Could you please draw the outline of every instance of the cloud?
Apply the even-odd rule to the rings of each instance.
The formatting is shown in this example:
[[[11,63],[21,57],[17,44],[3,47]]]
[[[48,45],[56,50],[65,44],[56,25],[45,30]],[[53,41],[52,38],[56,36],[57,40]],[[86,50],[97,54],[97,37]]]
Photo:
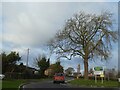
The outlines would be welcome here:
[[[18,51],[23,55],[24,63],[25,61],[25,55],[24,49],[30,48],[30,58],[31,56],[30,62],[31,65],[33,61],[33,58],[38,56],[40,52],[41,53],[44,53],[49,54],[48,50],[43,47],[43,44],[47,42],[48,40],[54,36],[56,32],[64,26],[65,22],[68,18],[72,17],[72,15],[80,11],[85,11],[86,13],[99,14],[100,14],[101,10],[109,10],[115,14],[114,17],[116,19],[118,11],[115,9],[119,8],[117,7],[117,3],[103,3],[105,2],[97,3],[98,2],[90,3],[91,2],[84,3],[72,2],[74,3],[66,2],[59,2],[61,3],[53,2],[55,3],[49,2],[43,3],[45,2],[28,2],[14,3],[16,2],[11,3],[7,2],[3,2],[2,6],[3,8],[3,12],[2,17],[3,21],[2,23],[3,29],[2,36],[4,36],[0,38],[0,40],[3,40],[3,49],[9,51],[13,50]],[[77,59],[79,58],[75,58],[75,61],[74,59],[71,61],[62,60],[64,67],[71,65],[75,68],[79,60]],[[52,61],[50,62],[54,63],[56,60],[55,61],[55,57],[53,54]],[[74,62],[75,64],[73,65],[72,63]],[[115,55],[114,59],[116,57]],[[117,52],[112,52],[115,53]]]
[[[2,2],[118,2],[120,0],[113,0],[115,1],[111,0],[90,0],[92,1],[86,0],[3,0],[5,1],[2,0]]]
[[[4,41],[12,42],[12,43],[20,45],[37,45],[41,44],[45,42],[51,37],[53,37],[56,32],[57,28],[58,30],[60,25],[61,25],[62,19],[61,19],[64,15],[65,14],[57,11],[57,10],[61,11],[61,9],[55,4],[54,3],[49,5],[50,4],[41,3],[43,4],[39,3],[40,4],[35,3],[31,4],[32,3],[20,4],[18,2],[16,6],[16,3],[10,4],[12,3],[4,3],[3,6],[4,7],[3,10],[4,11],[3,14],[6,18],[6,20],[4,22],[3,28],[5,33],[3,35]],[[56,21],[57,20],[59,21]],[[64,20],[63,21],[64,23]]]
[[[67,18],[72,16],[73,14],[82,10],[88,13],[98,13],[101,11],[99,10],[102,6],[106,6],[110,4],[108,3],[91,3],[88,5],[89,3],[3,3],[3,16],[6,18],[4,22],[3,23],[3,28],[5,33],[3,33],[3,37],[5,41],[11,42],[20,45],[31,45],[35,46],[41,44],[45,42],[56,33],[56,31],[60,29],[64,24],[63,24],[66,19],[67,21]],[[97,9],[93,9],[95,6],[95,4],[98,4]],[[70,8],[71,6],[71,10]]]

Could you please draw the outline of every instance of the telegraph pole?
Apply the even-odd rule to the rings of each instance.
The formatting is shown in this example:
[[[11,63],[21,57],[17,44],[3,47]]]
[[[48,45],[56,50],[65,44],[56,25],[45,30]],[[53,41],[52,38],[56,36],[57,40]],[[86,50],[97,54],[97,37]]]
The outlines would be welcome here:
[[[27,50],[27,58],[26,67],[28,67],[28,63],[29,57],[29,47]]]

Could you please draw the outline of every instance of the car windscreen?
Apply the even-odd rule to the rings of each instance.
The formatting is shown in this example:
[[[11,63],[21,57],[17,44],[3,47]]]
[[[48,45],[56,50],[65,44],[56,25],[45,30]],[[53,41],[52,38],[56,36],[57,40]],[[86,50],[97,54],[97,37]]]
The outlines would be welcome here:
[[[61,73],[56,73],[55,76],[63,76],[63,74]]]

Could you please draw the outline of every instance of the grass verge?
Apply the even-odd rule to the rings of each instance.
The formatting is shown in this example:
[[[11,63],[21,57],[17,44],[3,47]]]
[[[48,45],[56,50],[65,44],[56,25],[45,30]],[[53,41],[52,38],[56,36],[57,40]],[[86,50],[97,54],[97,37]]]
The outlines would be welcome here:
[[[18,89],[21,84],[31,82],[37,82],[45,80],[51,80],[49,79],[16,79],[18,80],[14,79],[10,79],[12,80],[3,80],[2,83],[2,87],[3,89],[10,88]]]
[[[120,83],[117,82],[119,81],[104,81],[102,84],[101,80],[97,81],[97,82],[96,84],[94,80],[88,80],[80,79],[76,79],[69,82],[69,83],[76,86],[87,87],[110,87],[108,88],[115,87],[119,87]]]
[[[21,85],[22,83],[26,83],[28,81],[24,80],[3,80],[2,83],[2,88],[18,88],[20,84]]]

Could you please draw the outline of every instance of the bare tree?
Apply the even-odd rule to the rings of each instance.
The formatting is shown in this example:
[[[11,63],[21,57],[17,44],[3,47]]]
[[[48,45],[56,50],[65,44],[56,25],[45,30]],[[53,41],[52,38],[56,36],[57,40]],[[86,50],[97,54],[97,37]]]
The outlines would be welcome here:
[[[49,45],[51,49],[54,49],[54,52],[59,55],[58,56],[60,59],[60,57],[64,57],[70,60],[73,58],[71,57],[79,56],[83,58],[84,62],[84,78],[87,79],[88,79],[88,60],[90,60],[97,56],[97,57],[101,57],[101,59],[106,60],[110,55],[110,50],[112,49],[112,45],[111,42],[117,42],[118,38],[118,36],[117,31],[113,30],[112,29],[113,24],[112,15],[114,15],[109,12],[103,12],[103,13],[99,15],[93,14],[85,14],[84,12],[80,12],[76,14],[72,17],[73,18],[68,19],[62,31],[57,32],[56,36],[49,42]]]

